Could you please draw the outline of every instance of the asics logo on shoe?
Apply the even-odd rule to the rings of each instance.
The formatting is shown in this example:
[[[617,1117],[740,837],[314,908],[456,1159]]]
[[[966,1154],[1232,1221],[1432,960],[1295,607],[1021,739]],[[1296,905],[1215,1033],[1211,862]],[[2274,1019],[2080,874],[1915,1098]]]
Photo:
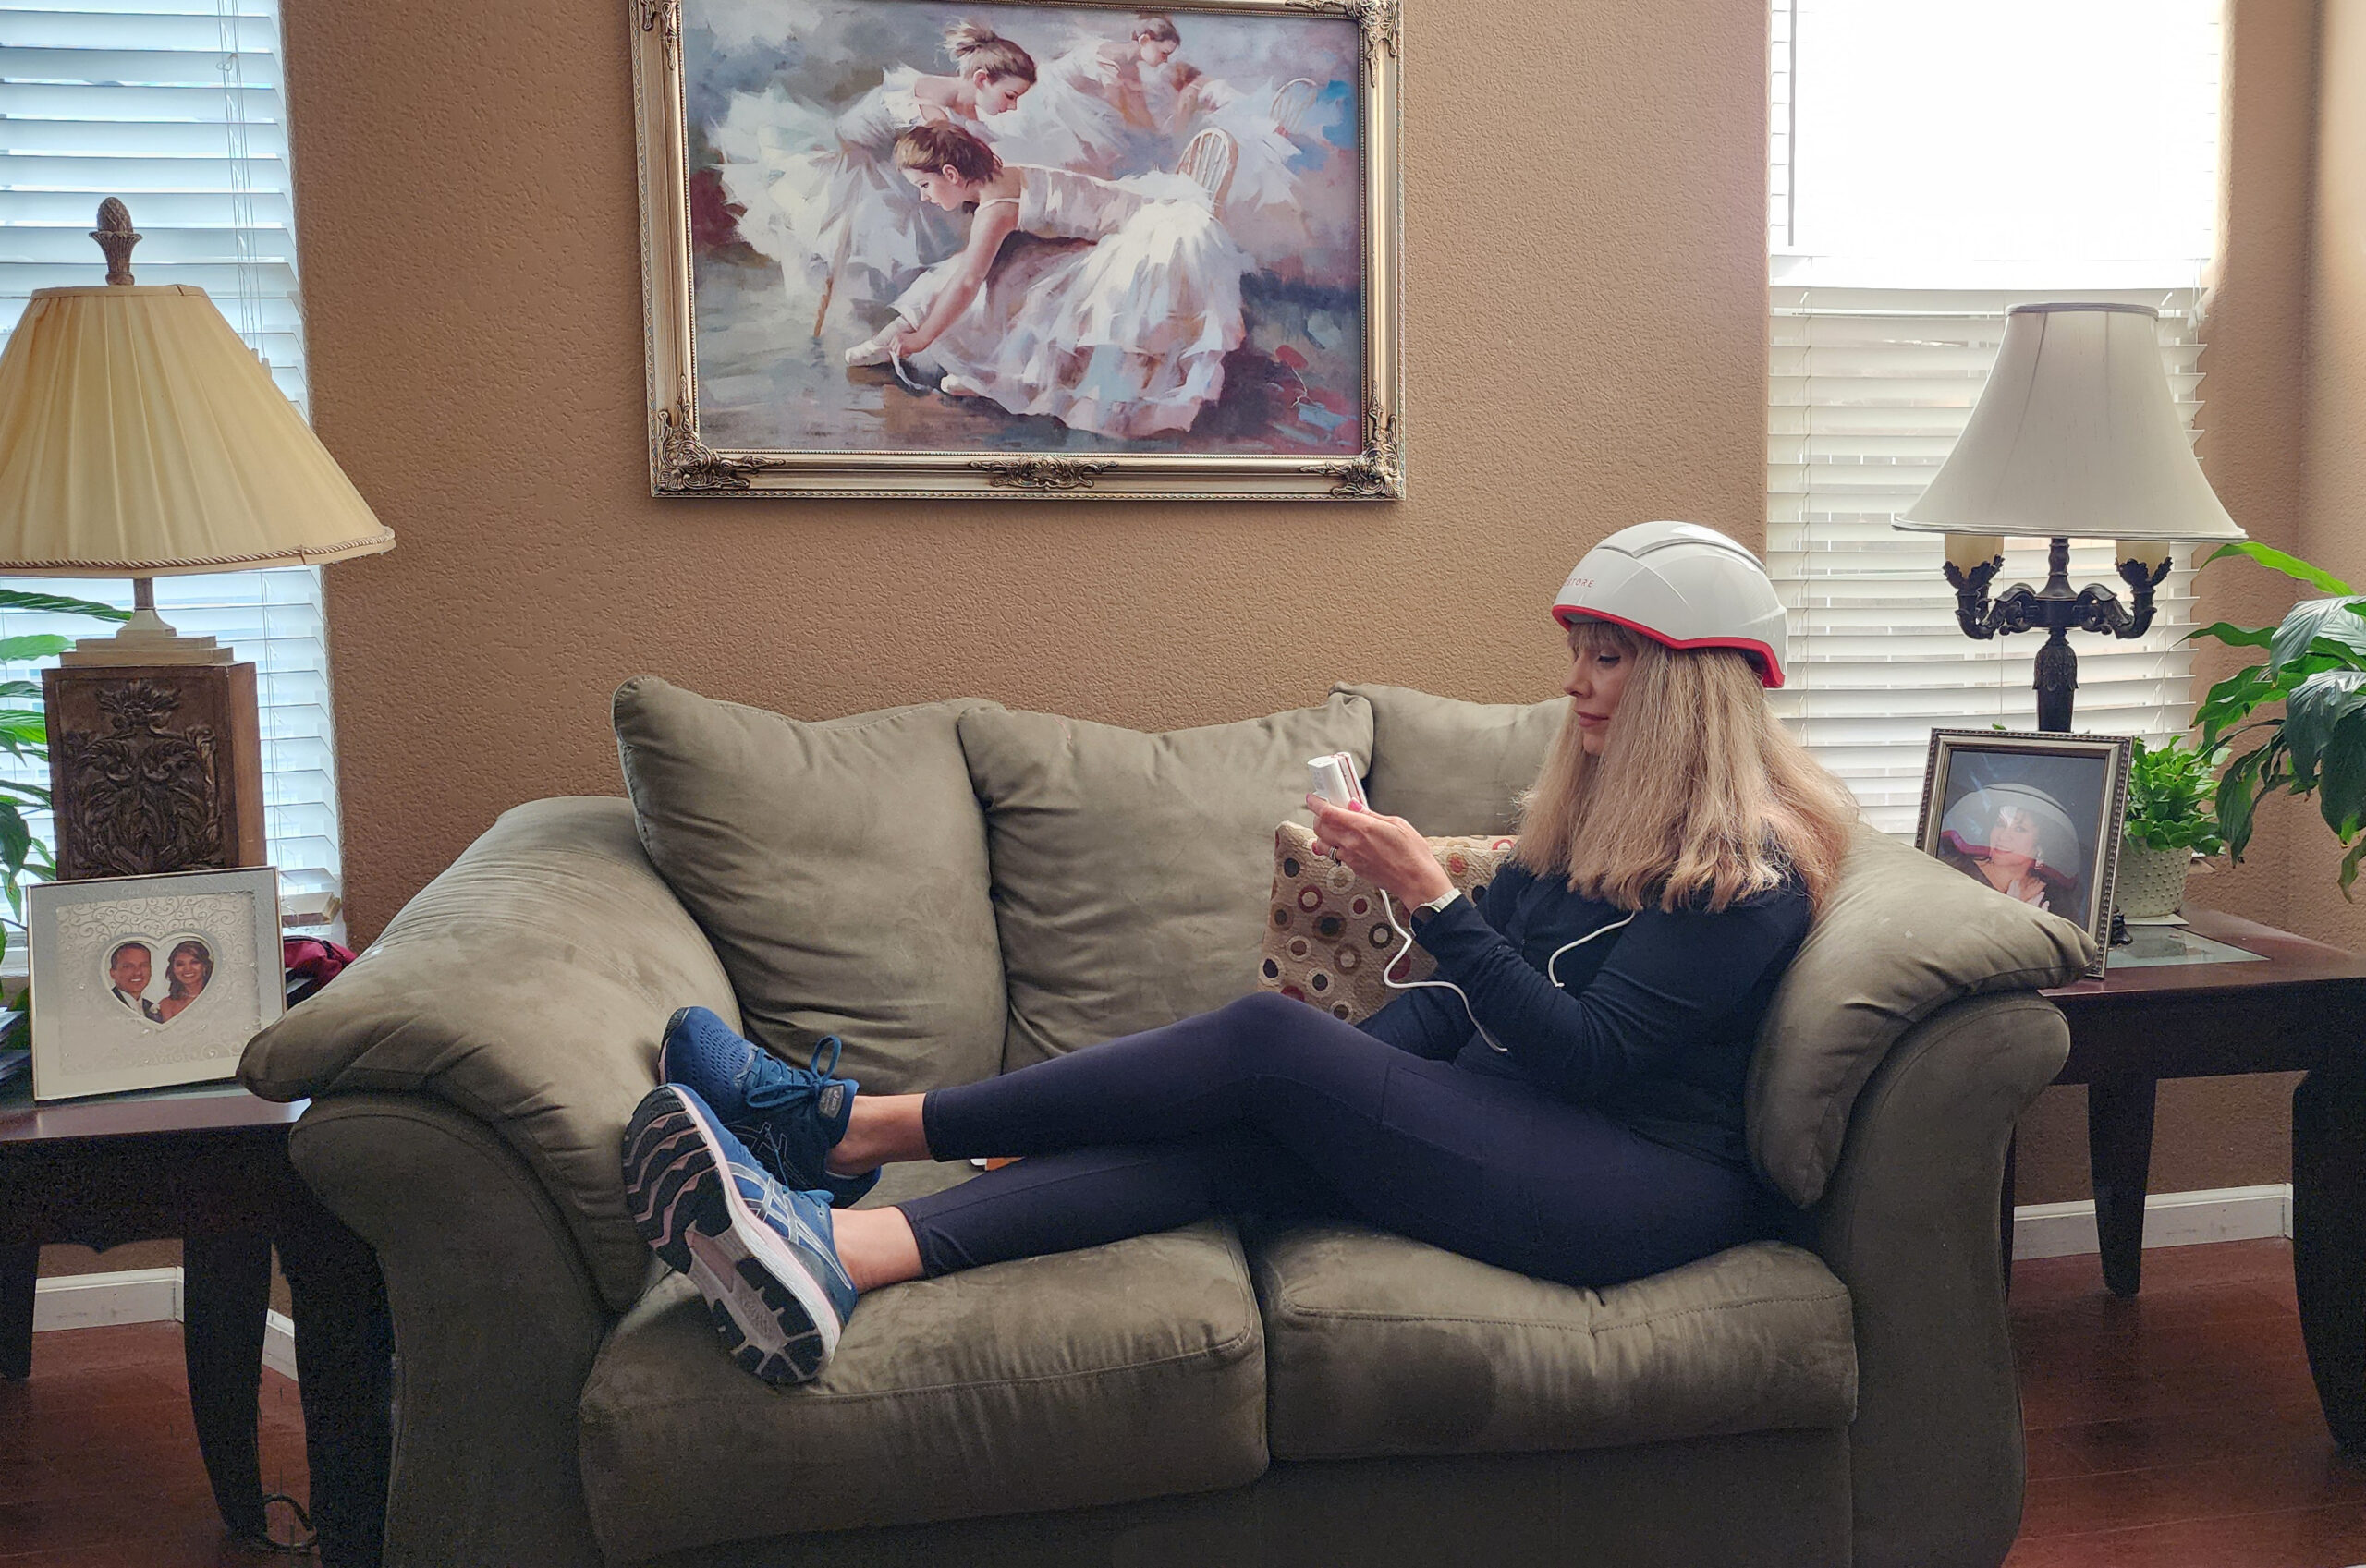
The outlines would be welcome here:
[[[817,1110],[822,1116],[834,1120],[838,1117],[845,1096],[845,1086],[842,1081],[831,1080],[817,1099]]]

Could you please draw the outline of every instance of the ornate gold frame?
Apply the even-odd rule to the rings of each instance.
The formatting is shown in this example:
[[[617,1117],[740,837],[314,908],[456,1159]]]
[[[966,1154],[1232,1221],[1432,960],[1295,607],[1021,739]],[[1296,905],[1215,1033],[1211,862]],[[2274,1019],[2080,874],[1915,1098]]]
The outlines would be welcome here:
[[[1360,455],[1316,461],[1295,456],[1096,453],[1087,456],[970,452],[841,452],[716,450],[701,439],[693,370],[696,348],[680,0],[627,0],[634,39],[652,493],[661,496],[818,495],[933,497],[1018,496],[1244,499],[1400,498],[1404,493],[1400,297],[1401,242],[1397,160],[1400,0],[1166,0],[1166,11],[1328,16],[1356,22],[1360,30],[1363,69],[1359,98],[1364,201],[1364,443]],[[1022,0],[1032,5],[1111,8],[1111,0]]]

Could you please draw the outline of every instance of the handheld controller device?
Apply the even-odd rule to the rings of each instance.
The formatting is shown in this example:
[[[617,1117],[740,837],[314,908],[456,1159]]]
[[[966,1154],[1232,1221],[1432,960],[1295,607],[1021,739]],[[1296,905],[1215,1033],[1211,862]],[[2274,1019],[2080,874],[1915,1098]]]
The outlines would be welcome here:
[[[1342,808],[1368,805],[1358,780],[1352,755],[1342,752],[1311,759],[1309,762],[1312,791]]]
[[[1381,898],[1389,927],[1405,943],[1383,967],[1383,982],[1391,989],[1404,991],[1425,988],[1445,989],[1456,992],[1479,1036],[1494,1051],[1505,1053],[1507,1050],[1478,1020],[1466,992],[1450,981],[1439,979],[1399,981],[1393,977],[1416,942],[1413,934],[1398,922],[1392,897],[1383,889]],[[1339,808],[1361,807],[1369,809],[1350,753],[1336,753],[1309,760],[1312,791]],[[1557,949],[1548,960],[1545,978],[1556,987],[1559,983],[1555,970],[1558,959],[1569,951],[1626,926],[1636,918],[1631,913]]]

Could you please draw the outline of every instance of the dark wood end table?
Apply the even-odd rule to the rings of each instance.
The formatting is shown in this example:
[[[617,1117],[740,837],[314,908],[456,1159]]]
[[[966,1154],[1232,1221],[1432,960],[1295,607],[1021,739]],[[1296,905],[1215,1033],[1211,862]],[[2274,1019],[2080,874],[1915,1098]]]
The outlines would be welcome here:
[[[206,1469],[225,1524],[238,1537],[262,1538],[264,1521],[257,1440],[261,1361],[274,1244],[290,1287],[311,1504],[323,1562],[338,1568],[379,1562],[389,1460],[391,1337],[384,1288],[373,1252],[314,1198],[287,1161],[288,1132],[305,1105],[266,1102],[235,1085],[212,1085],[35,1104],[22,1078],[0,1090],[0,1377],[30,1375],[34,1282],[41,1244],[74,1242],[102,1249],[129,1240],[177,1237],[183,1241],[183,1317],[191,1404]]]
[[[2299,1071],[2307,1075],[2294,1091],[2293,1236],[2296,1290],[2311,1372],[2332,1432],[2345,1452],[2366,1458],[2366,958],[2231,915],[2194,909],[2186,920],[2195,933],[2261,955],[2264,962],[2195,963],[2115,969],[2104,977],[2047,991],[2068,1021],[2072,1049],[2056,1083],[2085,1085],[2089,1091],[2090,1161],[2104,1280],[2115,1295],[2133,1295],[2140,1288],[2143,1223],[2157,1084],[2165,1078]],[[2008,1161],[2005,1212],[2010,1259],[2011,1171]]]

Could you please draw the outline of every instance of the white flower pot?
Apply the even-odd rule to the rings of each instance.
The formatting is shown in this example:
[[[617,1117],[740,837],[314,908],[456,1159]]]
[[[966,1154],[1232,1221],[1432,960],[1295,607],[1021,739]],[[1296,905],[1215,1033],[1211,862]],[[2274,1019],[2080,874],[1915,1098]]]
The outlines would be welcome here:
[[[2156,849],[2131,839],[2123,839],[2115,884],[2115,906],[2128,918],[2160,918],[2176,914],[2181,906],[2193,856],[2189,848]]]

